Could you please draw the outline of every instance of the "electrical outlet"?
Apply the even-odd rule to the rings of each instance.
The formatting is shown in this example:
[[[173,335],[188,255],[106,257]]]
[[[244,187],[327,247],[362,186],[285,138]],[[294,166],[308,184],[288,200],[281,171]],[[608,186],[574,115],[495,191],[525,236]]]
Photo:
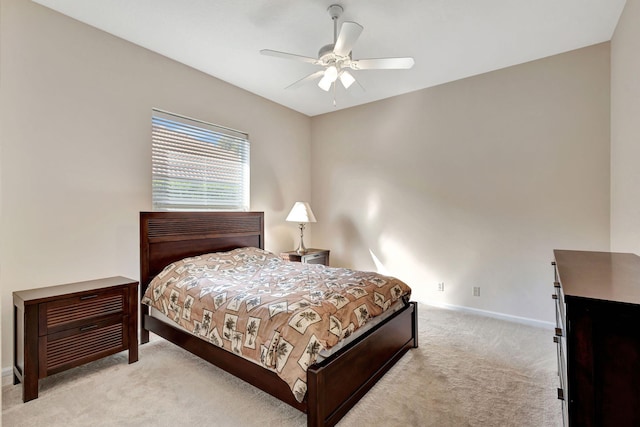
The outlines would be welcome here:
[[[439,282],[438,285],[438,291],[444,292],[444,282]]]
[[[473,287],[473,296],[475,296],[479,297],[480,295],[480,287]]]

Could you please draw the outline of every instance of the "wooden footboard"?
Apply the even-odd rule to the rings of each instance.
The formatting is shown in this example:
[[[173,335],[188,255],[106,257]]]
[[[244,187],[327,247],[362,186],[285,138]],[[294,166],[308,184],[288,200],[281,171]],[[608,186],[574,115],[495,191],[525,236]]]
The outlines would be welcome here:
[[[392,366],[411,348],[417,347],[417,304],[412,302],[404,309],[396,313],[386,321],[354,343],[321,363],[310,366],[307,371],[308,391],[307,401],[308,407],[308,426],[333,426],[361,399]]]

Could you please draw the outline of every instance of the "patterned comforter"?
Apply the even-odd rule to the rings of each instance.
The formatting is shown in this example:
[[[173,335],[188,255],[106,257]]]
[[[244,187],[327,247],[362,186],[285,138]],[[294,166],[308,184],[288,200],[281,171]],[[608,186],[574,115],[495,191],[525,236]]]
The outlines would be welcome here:
[[[375,273],[284,261],[272,253],[256,248],[241,248],[228,252],[213,253],[185,259],[171,264],[153,279],[143,297],[142,302],[157,309],[184,328],[205,340],[224,348],[275,372],[288,384],[298,401],[302,401],[306,393],[306,370],[316,359],[321,350],[330,348],[362,326],[370,319],[384,312],[397,300],[410,295],[411,289],[400,280]]]

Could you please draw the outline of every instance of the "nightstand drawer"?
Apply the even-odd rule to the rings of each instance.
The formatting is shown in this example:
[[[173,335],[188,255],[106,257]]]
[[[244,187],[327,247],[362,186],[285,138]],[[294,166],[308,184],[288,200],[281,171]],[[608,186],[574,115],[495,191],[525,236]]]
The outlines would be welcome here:
[[[329,261],[330,251],[323,249],[309,249],[304,253],[302,254],[295,251],[284,252],[280,254],[280,258],[287,261],[295,262],[299,262],[309,264],[318,264],[329,265]]]
[[[326,263],[326,259],[327,257],[325,253],[318,253],[314,254],[311,254],[303,256],[303,262],[309,264],[324,264]]]
[[[79,326],[89,320],[96,318],[125,312],[127,305],[127,288],[115,289],[117,290],[87,293],[83,295],[51,302],[40,305],[40,336],[54,333],[63,330]]]
[[[116,315],[100,321],[89,323],[85,325],[46,336],[40,337],[40,346],[44,351],[45,357],[40,359],[40,377],[42,378],[78,365],[102,358],[106,355],[122,351],[128,348],[127,329],[128,316]]]

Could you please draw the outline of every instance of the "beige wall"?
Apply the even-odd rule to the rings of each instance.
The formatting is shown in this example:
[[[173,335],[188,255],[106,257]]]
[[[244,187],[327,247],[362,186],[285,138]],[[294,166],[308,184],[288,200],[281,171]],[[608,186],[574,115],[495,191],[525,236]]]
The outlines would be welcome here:
[[[640,23],[640,0],[627,0],[626,5],[618,24],[611,42],[611,152],[612,169],[611,174],[611,244],[614,251],[640,253]]]
[[[332,263],[362,269],[376,269],[376,257],[382,269],[409,282],[417,300],[461,306],[550,322],[553,318],[553,305],[550,300],[552,273],[550,265],[553,248],[609,250],[609,80],[610,45],[606,43],[357,107],[312,118],[312,205],[319,223],[314,224],[314,246],[330,248]],[[481,297],[472,297],[472,286],[481,286]],[[445,292],[437,292],[437,282],[445,282]]]
[[[249,132],[252,144],[251,209],[266,211],[266,247],[276,252],[296,246],[297,228],[282,221],[295,200],[311,199],[318,221],[305,232],[307,246],[330,248],[332,265],[381,270],[399,276],[413,286],[416,299],[468,307],[545,321],[554,318],[550,298],[552,248],[609,249],[609,226],[631,215],[638,205],[618,210],[616,204],[636,195],[631,172],[621,173],[622,193],[617,199],[616,172],[624,171],[614,152],[610,203],[609,108],[609,44],[603,44],[331,114],[309,118],[27,1],[2,0],[0,14],[0,287],[2,294],[2,367],[11,366],[11,291],[116,274],[138,277],[138,211],[150,209],[150,114],[153,106]],[[615,33],[612,55],[628,50],[638,33],[627,25]],[[638,19],[637,0],[629,0],[622,23]],[[629,51],[619,67],[628,73],[638,69]],[[611,90],[615,96],[617,83],[631,85],[632,77],[618,78],[615,66]],[[632,154],[633,144],[621,143],[621,157]],[[481,286],[482,297],[471,297],[471,286]],[[445,293],[436,292],[436,283],[445,281]]]
[[[2,294],[2,367],[10,367],[12,343],[11,291],[113,275],[139,277],[138,235],[138,212],[151,209],[150,131],[151,109],[156,107],[248,132],[251,140],[251,209],[266,212],[266,243],[268,249],[278,251],[295,247],[297,228],[283,221],[294,201],[310,198],[310,118],[295,112],[28,1],[20,0],[2,0],[1,21],[1,156],[0,287]]]

